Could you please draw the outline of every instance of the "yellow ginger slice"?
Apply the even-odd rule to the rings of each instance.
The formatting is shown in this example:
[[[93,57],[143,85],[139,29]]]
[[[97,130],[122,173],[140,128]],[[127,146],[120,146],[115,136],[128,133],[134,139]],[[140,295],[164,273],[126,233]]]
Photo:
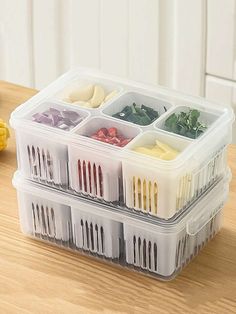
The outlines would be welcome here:
[[[147,155],[158,158],[164,160],[172,160],[176,158],[179,153],[180,152],[174,149],[170,146],[169,145],[158,140],[156,140],[156,145],[154,146],[141,146],[134,148],[134,152],[135,151],[139,153]]]

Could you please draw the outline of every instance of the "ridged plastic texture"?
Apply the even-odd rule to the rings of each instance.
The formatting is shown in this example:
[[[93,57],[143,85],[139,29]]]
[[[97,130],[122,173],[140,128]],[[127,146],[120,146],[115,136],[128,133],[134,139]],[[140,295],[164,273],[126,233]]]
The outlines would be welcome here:
[[[64,75],[13,112],[11,118],[11,125],[16,129],[18,165],[25,177],[43,184],[74,194],[83,195],[101,202],[111,203],[128,210],[164,219],[169,219],[186,209],[227,171],[226,154],[227,145],[231,142],[231,130],[233,119],[233,112],[230,108],[213,104],[202,98],[192,97],[157,86],[146,85],[85,69],[78,69]],[[76,82],[82,85],[90,83],[99,84],[107,91],[116,90],[116,95],[96,109],[82,107],[64,102],[60,97],[62,90]],[[204,133],[196,139],[191,139],[167,131],[164,126],[164,121],[174,112],[186,111],[188,107],[199,110],[201,120],[208,126]],[[77,111],[84,120],[68,132],[32,121],[32,114],[46,110],[51,107],[61,110],[66,109]],[[112,117],[112,115],[133,102],[151,107],[159,112],[159,118],[146,127]],[[168,161],[162,160],[137,153],[133,149],[138,146],[153,145],[156,139],[169,145],[180,152],[176,159]],[[129,144],[121,148],[89,138],[91,134],[101,127],[116,127],[123,135],[133,139]]]
[[[223,179],[215,184],[204,193],[202,197],[177,218],[166,221],[145,216],[141,217],[138,213],[127,211],[108,205],[99,204],[95,201],[91,201],[38,184],[25,179],[16,172],[13,183],[17,190],[19,206],[20,220],[22,231],[29,236],[49,242],[70,249],[88,254],[112,263],[158,277],[164,280],[172,279],[200,250],[219,230],[221,226],[222,209],[227,198],[229,185],[227,179]]]

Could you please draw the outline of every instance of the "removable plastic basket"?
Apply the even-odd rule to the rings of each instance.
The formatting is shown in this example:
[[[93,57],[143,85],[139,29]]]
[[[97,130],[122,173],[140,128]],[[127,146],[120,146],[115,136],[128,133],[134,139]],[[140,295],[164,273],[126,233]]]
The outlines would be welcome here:
[[[27,177],[39,182],[43,183],[47,185],[52,185],[64,189],[68,189],[68,151],[67,146],[56,142],[45,136],[33,134],[29,132],[17,129],[16,133],[18,150],[20,157],[18,163],[21,170],[23,174]]]
[[[226,178],[211,186],[201,198],[175,219],[164,221],[153,217],[141,216],[137,213],[114,206],[100,204],[95,201],[88,200],[49,188],[25,179],[16,172],[13,183],[18,192],[20,218],[22,230],[28,235],[52,242],[52,238],[59,240],[54,242],[59,245],[86,253],[103,259],[112,261],[116,264],[137,270],[143,273],[156,276],[164,280],[168,280],[174,277],[200,250],[219,230],[221,225],[222,209],[227,199],[229,184]],[[47,208],[54,208],[54,223],[58,231],[52,234],[47,227],[48,221],[53,218],[47,212]],[[41,216],[39,226],[35,221],[35,206],[40,209],[43,205],[44,210]]]
[[[154,158],[143,158],[143,162],[136,162],[135,157],[131,156],[123,159],[122,164],[124,187],[124,196],[127,207],[165,219],[169,219],[186,208],[195,200],[212,184],[222,177],[227,170],[227,153],[226,146],[221,144],[225,141],[221,141],[218,146],[215,146],[215,152],[210,148],[206,148],[203,152],[188,156],[181,164],[176,161],[170,162],[160,162],[155,164]],[[129,146],[131,148],[141,144],[144,141],[148,143],[157,139],[164,141],[177,148],[182,146],[184,150],[188,146],[188,141],[183,139],[175,144],[175,137],[169,134],[159,133],[149,131],[142,135]]]
[[[152,86],[118,78],[95,71],[80,68],[67,73],[15,110],[11,116],[11,124],[16,131],[17,141],[17,155],[19,168],[27,178],[58,189],[95,199],[98,201],[112,203],[126,210],[168,220],[185,210],[227,171],[226,152],[227,146],[231,141],[231,132],[234,116],[232,108],[224,106],[219,106],[204,99],[187,95],[158,86]],[[201,120],[207,127],[203,133],[195,139],[174,133],[166,128],[165,121],[170,115],[181,112],[186,112],[190,108],[199,111]],[[72,103],[64,95],[74,86],[81,86],[85,84],[100,84],[107,94],[115,90],[115,96],[103,102],[99,108],[85,108],[83,103]],[[50,107],[62,110],[67,109],[77,111],[83,120],[68,131],[33,121],[32,116]],[[115,118],[113,115],[126,106],[131,106],[134,101],[139,108],[143,104],[158,111],[159,116],[147,125],[141,125]],[[141,154],[133,150],[138,146],[153,145],[157,139],[179,151],[177,158],[167,161]],[[131,140],[126,146],[120,147],[90,138],[100,128],[110,128],[116,126],[118,133]]]
[[[121,253],[122,237],[122,224],[118,222],[100,215],[96,215],[95,213],[91,211],[91,205],[83,203],[82,207],[78,202],[78,206],[72,206],[72,219],[73,237],[75,246],[86,251],[110,258],[114,259],[119,257]]]
[[[110,202],[117,202],[121,200],[123,195],[122,186],[122,174],[121,161],[119,158],[119,147],[110,151],[107,151],[106,147],[102,149],[101,147],[95,151],[93,147],[89,147],[86,143],[72,144],[68,145],[69,153],[69,162],[70,186],[74,191],[85,194]],[[130,137],[134,137],[142,131],[139,128],[134,126],[130,126],[124,123],[117,121],[114,122],[104,117],[94,117],[84,124],[75,129],[76,134],[81,135],[91,135],[98,129],[102,127],[110,128],[115,126],[119,130]]]
[[[18,202],[20,210],[20,216],[21,228],[24,233],[41,238],[46,240],[70,242],[72,238],[72,232],[71,211],[70,207],[63,204],[59,203],[53,198],[49,199],[36,195],[29,193],[24,193],[18,192]]]

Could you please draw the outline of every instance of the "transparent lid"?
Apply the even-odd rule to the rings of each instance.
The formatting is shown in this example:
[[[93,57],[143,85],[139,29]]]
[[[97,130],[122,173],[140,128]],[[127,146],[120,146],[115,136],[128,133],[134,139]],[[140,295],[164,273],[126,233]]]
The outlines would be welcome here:
[[[113,154],[118,158],[128,159],[143,164],[147,167],[157,167],[168,170],[182,166],[189,157],[204,154],[204,147],[213,145],[220,131],[224,131],[234,119],[234,114],[231,107],[216,104],[203,98],[190,96],[164,87],[144,84],[116,77],[96,71],[82,68],[78,68],[63,75],[50,85],[20,106],[11,114],[10,124],[14,128],[22,128],[38,135],[47,136],[60,142],[64,141],[89,147],[95,151],[99,150]],[[108,129],[115,127],[120,133],[107,142],[95,136],[100,127]],[[157,139],[173,149],[163,158],[154,156],[158,151]],[[50,120],[45,116],[50,108],[50,104],[59,111],[53,121],[47,124],[34,122]],[[65,110],[72,112],[79,117],[78,121],[70,121],[67,129],[64,124],[68,122],[68,116],[64,118]],[[73,101],[79,97],[83,99],[92,96],[88,101]],[[153,148],[155,154],[150,155],[150,146],[153,154]],[[120,144],[112,142],[115,138]],[[140,148],[149,147],[146,151]],[[99,96],[103,101],[99,104]],[[126,117],[126,111],[130,112]],[[232,141],[229,137],[228,142]]]

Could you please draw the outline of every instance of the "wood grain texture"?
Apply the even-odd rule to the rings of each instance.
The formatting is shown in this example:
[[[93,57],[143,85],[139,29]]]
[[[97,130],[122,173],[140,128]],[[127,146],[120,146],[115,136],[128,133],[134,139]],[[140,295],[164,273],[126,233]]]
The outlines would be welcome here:
[[[8,149],[0,155],[0,282],[0,312],[5,314],[12,313],[37,313],[41,314],[54,313],[162,313],[168,314],[173,313],[202,313],[213,314],[236,313],[236,179],[236,146],[231,146],[229,150],[229,162],[234,175],[231,184],[230,198],[225,208],[225,216],[223,229],[207,247],[184,270],[173,282],[161,282],[130,271],[114,267],[95,260],[26,238],[20,231],[17,210],[16,193],[11,183],[12,175],[16,168],[15,145],[13,131],[12,133]],[[11,111],[18,105],[37,92],[36,91],[4,82],[0,82],[0,117],[7,120]]]

